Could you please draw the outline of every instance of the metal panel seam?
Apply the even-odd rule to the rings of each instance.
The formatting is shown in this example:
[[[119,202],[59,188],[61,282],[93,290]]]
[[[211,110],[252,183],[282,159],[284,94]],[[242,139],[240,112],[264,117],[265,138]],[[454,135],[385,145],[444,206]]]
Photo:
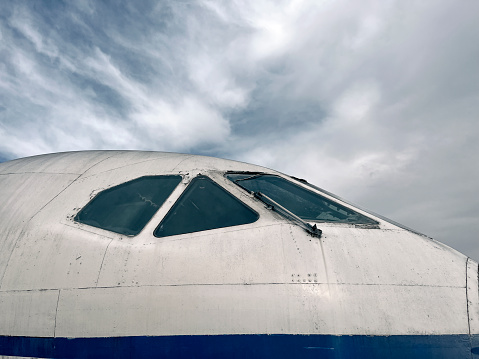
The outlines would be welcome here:
[[[468,264],[470,259],[471,258],[467,257],[466,262],[466,268],[465,272],[466,276],[465,281],[466,279],[466,301],[467,317],[468,327],[468,331],[469,337],[471,334],[470,318],[469,309],[469,305],[468,286]]]
[[[157,158],[153,158],[153,159],[144,160],[142,161],[134,162],[121,166],[113,168],[112,168],[108,170],[85,176],[84,177],[84,178],[88,178],[99,174],[102,174],[123,168],[135,165],[142,163],[153,161],[157,161],[158,160]],[[116,156],[118,156],[121,154],[117,154],[110,156],[100,161],[89,168],[82,174],[84,174],[90,170],[90,169],[103,161]]]
[[[56,306],[55,315],[54,328],[53,337],[56,337],[56,333],[57,319],[58,309],[60,294],[61,290],[59,288],[58,293],[58,294]]]
[[[182,163],[195,156],[193,155],[191,155],[183,159],[175,165],[175,167],[171,170],[173,171]]]
[[[95,166],[104,161],[112,157],[113,156],[109,156],[97,162],[84,171],[83,173],[79,174],[77,178],[76,178],[62,190],[37,211],[27,222],[28,223],[29,222],[49,204],[56,198],[66,190],[74,183],[85,173]]]
[[[30,292],[50,290],[79,290],[102,289],[125,288],[149,288],[172,287],[195,287],[208,286],[212,287],[231,286],[256,286],[279,285],[299,285],[306,286],[304,285],[313,286],[322,285],[335,286],[366,286],[375,287],[373,286],[382,287],[402,287],[406,288],[409,287],[413,288],[417,287],[434,288],[445,288],[458,289],[465,288],[462,286],[444,286],[422,285],[414,285],[378,284],[360,284],[338,283],[328,283],[324,282],[320,283],[307,283],[303,282],[299,283],[293,282],[267,282],[262,283],[202,283],[180,284],[163,284],[145,285],[101,286],[89,287],[55,288],[51,288],[27,290],[9,290],[3,292]]]
[[[470,259],[471,258],[467,257],[466,262],[466,266],[465,270],[466,278],[465,277],[466,283],[466,302],[467,318],[469,343],[471,350],[470,357],[473,358],[473,354],[472,349],[473,346],[471,334],[470,314],[469,307],[469,296],[468,279],[469,274],[468,276],[469,269],[468,271],[469,266],[468,265]]]
[[[444,288],[459,289],[465,287],[459,286],[444,286],[422,285],[406,285],[384,284],[372,284],[328,283],[324,282],[308,283],[302,282],[298,283],[294,282],[271,282],[267,283],[202,283],[180,284],[166,284],[144,285],[103,286],[87,287],[73,287],[51,288],[29,289],[18,289],[0,290],[0,293],[6,293],[10,292],[14,293],[21,292],[36,292],[60,290],[78,290],[101,289],[126,288],[143,288],[170,287],[209,286],[213,287],[215,286],[219,287],[224,286],[251,286],[274,285],[304,285],[313,286],[322,285],[335,286],[333,285],[342,286],[368,286],[391,287],[414,287],[437,288]]]
[[[81,175],[81,173],[60,172],[30,172],[26,171],[28,172],[16,172],[4,173],[0,174],[0,176],[11,175],[34,174],[44,174],[63,175]]]
[[[113,238],[112,238],[106,247],[104,253],[101,264],[99,270],[97,278],[95,282],[95,286],[97,287],[98,286],[99,278],[101,274],[101,272],[105,257],[106,257],[107,251],[109,247],[113,240]]]

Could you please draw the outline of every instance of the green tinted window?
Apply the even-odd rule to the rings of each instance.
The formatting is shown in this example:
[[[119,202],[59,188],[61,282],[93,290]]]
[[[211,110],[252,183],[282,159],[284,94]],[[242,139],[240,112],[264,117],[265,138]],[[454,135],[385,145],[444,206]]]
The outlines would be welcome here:
[[[136,235],[141,231],[151,218],[166,200],[181,180],[181,176],[175,176],[152,176],[142,177],[137,179],[106,190],[101,192],[76,215],[75,221],[122,234],[127,235]]]
[[[258,218],[258,214],[245,205],[221,187],[207,177],[203,176],[199,176],[194,178],[185,191],[171,209],[154,232],[155,237],[163,237],[220,228],[233,226],[255,222]]]
[[[226,175],[226,177],[241,187],[251,192],[260,192],[273,200],[302,219],[308,221],[331,222],[377,225],[377,222],[367,217],[337,203],[318,194],[308,190],[285,179],[274,175],[260,174],[231,173]]]

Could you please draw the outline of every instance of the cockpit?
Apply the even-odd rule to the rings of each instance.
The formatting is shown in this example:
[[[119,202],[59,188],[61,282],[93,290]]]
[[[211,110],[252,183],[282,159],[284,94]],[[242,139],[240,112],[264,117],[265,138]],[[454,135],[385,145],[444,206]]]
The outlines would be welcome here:
[[[262,203],[288,220],[296,223],[313,236],[321,236],[321,231],[317,227],[317,223],[340,223],[377,228],[378,222],[320,194],[318,190],[304,181],[293,181],[275,174],[243,172],[226,172],[223,177]],[[135,179],[105,190],[97,194],[73,219],[77,222],[128,236],[134,236],[140,233],[155,214],[164,204],[184,178],[180,175],[162,175],[158,176],[146,176]],[[254,223],[261,217],[257,212],[207,175],[197,174],[189,183],[159,223],[153,233],[154,237],[165,237]]]

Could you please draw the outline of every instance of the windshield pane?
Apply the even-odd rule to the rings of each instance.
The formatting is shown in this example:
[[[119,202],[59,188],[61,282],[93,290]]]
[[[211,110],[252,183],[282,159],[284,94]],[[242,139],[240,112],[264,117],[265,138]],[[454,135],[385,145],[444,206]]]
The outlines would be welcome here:
[[[241,187],[251,192],[260,192],[287,209],[302,219],[307,221],[330,222],[377,225],[377,222],[348,208],[341,205],[318,194],[310,191],[287,180],[274,175],[258,174],[232,173],[225,176]]]
[[[106,190],[101,192],[76,215],[75,221],[99,228],[126,235],[135,235],[139,233],[166,200],[180,182],[182,176],[174,175],[169,176],[150,176],[142,177],[137,179]]]
[[[185,191],[171,209],[154,232],[155,237],[162,237],[195,232],[218,228],[233,226],[255,222],[258,218],[258,214],[245,205],[221,187],[207,177],[203,176],[199,176],[194,178]]]

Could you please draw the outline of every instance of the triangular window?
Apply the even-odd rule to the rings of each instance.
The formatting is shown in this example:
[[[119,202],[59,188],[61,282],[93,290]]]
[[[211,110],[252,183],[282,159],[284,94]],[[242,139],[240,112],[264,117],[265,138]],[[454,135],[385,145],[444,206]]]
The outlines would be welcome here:
[[[259,215],[206,176],[199,176],[194,178],[184,192],[165,217],[154,232],[155,237],[163,237],[220,228],[233,226],[255,222],[259,217]]]

